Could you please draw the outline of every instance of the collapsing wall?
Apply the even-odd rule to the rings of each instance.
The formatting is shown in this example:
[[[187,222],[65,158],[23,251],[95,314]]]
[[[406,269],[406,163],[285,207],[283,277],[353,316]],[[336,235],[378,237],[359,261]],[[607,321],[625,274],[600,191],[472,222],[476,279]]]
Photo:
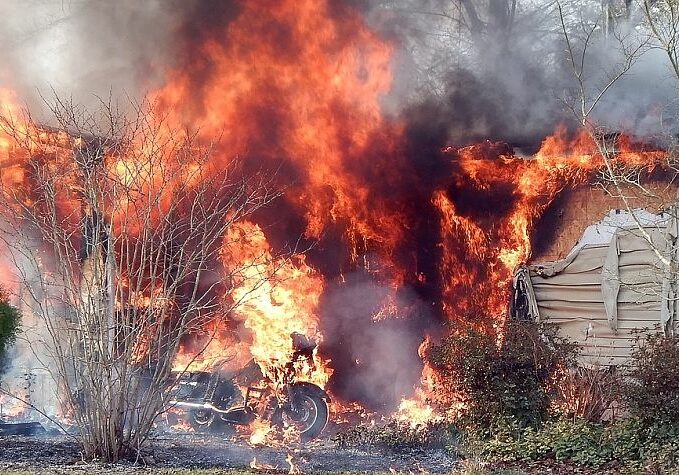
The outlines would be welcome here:
[[[596,218],[601,220],[584,228],[582,221],[601,209],[620,202],[598,190],[578,190],[558,208],[556,216],[563,221],[562,226],[553,230],[554,241],[543,247],[537,259],[519,268],[515,274],[512,313],[515,318],[524,318],[555,323],[563,335],[581,345],[581,363],[588,365],[621,365],[629,356],[636,337],[646,331],[672,332],[676,329],[677,301],[677,274],[669,271],[668,263],[677,262],[677,240],[678,232],[676,206],[657,213],[638,208],[631,212],[614,208]],[[672,190],[665,185],[655,197],[657,204],[667,199]],[[629,202],[640,203],[641,196],[636,196]],[[553,259],[540,264],[540,258]],[[571,238],[577,231],[578,239]]]

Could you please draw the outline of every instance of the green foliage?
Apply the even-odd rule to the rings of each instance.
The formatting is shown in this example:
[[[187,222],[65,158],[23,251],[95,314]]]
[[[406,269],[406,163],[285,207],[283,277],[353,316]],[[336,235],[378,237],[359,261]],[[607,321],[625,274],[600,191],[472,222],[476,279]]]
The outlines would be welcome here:
[[[679,367],[679,336],[664,336],[660,334],[650,334],[643,340],[638,337],[622,390],[622,398],[631,414],[654,424],[664,425],[679,424]]]
[[[532,463],[548,460],[580,466],[599,468],[619,467],[632,473],[643,471],[662,473],[677,469],[679,447],[679,338],[649,335],[636,346],[624,379],[609,378],[604,381],[619,387],[618,392],[629,410],[630,417],[608,424],[577,418],[550,420],[547,414],[547,405],[555,393],[555,384],[547,375],[563,362],[572,361],[575,353],[570,344],[558,341],[553,333],[547,335],[545,346],[536,339],[530,328],[522,327],[519,331],[509,328],[504,348],[493,349],[488,338],[477,334],[465,334],[447,348],[437,349],[446,356],[436,355],[449,366],[443,368],[462,379],[462,388],[466,390],[468,407],[463,446],[482,459],[493,462]],[[514,391],[524,391],[523,398]],[[468,358],[462,351],[470,351]]]
[[[509,446],[515,445],[516,453],[522,460],[537,460],[549,456],[559,461],[571,461],[581,465],[600,465],[602,432],[600,426],[583,422],[570,422],[561,421],[554,423],[547,423],[541,430],[536,431],[528,427],[515,442]],[[603,462],[609,460],[604,458]]]
[[[649,425],[640,419],[632,417],[608,425],[583,421],[562,420],[546,422],[540,430],[529,427],[517,432],[497,434],[489,440],[485,440],[478,445],[477,453],[484,459],[494,462],[534,462],[548,459],[583,466],[599,468],[605,466],[618,465],[632,471],[653,467],[664,472],[676,467],[676,459],[679,448],[679,428],[668,426]]]
[[[434,392],[439,395],[450,395],[448,400],[444,397],[436,401],[441,407],[456,403],[463,403],[458,425],[466,430],[479,431],[488,436],[495,432],[513,428],[538,427],[548,416],[548,407],[556,389],[550,381],[559,366],[572,364],[576,353],[576,347],[557,336],[555,327],[523,322],[508,322],[502,345],[498,345],[498,337],[471,328],[451,335],[429,350],[427,357],[437,376],[438,387]]]
[[[5,355],[7,350],[15,340],[20,321],[20,314],[17,308],[13,307],[9,302],[9,294],[0,286],[0,370],[4,362]]]

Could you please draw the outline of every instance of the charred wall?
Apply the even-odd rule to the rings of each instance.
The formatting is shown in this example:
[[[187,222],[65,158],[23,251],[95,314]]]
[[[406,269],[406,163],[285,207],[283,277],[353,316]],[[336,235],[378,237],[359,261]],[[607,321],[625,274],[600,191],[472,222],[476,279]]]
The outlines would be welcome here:
[[[614,196],[601,187],[591,186],[583,186],[565,191],[557,198],[535,226],[531,262],[542,262],[558,260],[564,258],[578,241],[586,228],[602,219],[610,210],[627,208],[620,196]],[[667,208],[677,200],[677,184],[666,178],[658,178],[644,183],[644,187],[649,193],[645,194],[639,188],[625,187],[624,192],[631,208],[643,208],[654,213]]]

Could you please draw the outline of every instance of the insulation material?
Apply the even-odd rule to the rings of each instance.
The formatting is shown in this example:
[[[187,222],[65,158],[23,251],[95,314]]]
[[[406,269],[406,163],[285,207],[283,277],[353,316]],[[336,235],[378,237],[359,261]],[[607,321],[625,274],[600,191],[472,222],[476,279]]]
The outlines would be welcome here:
[[[667,328],[662,323],[671,312],[662,311],[663,306],[673,305],[674,282],[668,282],[666,270],[675,248],[676,234],[668,231],[673,222],[666,213],[653,214],[643,210],[635,210],[634,214],[616,210],[610,212],[603,220],[587,228],[578,243],[563,260],[528,266],[517,272],[517,280],[525,280],[521,288],[531,288],[524,297],[536,310],[528,311],[523,318],[536,318],[557,324],[562,334],[581,345],[581,363],[588,365],[621,365],[629,356],[635,339],[640,332],[657,331]]]

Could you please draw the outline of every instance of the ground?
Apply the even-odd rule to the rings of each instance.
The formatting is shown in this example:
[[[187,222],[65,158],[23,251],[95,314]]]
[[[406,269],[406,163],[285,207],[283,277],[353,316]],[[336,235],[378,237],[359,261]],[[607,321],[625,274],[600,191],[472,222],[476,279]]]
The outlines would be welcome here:
[[[444,451],[413,452],[405,454],[398,454],[376,451],[337,449],[332,441],[327,440],[316,442],[313,446],[284,448],[252,447],[244,443],[231,441],[215,436],[188,434],[163,437],[157,439],[151,452],[137,465],[123,464],[108,466],[82,463],[77,444],[64,436],[38,437],[22,437],[12,436],[0,437],[0,473],[66,473],[71,474],[120,473],[214,474],[267,473],[288,473],[290,467],[286,460],[287,454],[293,454],[293,461],[303,473],[392,473],[391,470],[416,473],[450,473],[459,466],[459,461]],[[254,457],[260,465],[269,467],[253,471],[248,467]]]
[[[0,475],[52,474],[69,475],[95,475],[110,473],[125,475],[137,473],[152,475],[229,475],[256,474],[289,474],[290,466],[285,459],[292,453],[294,463],[302,474],[346,475],[361,474],[393,475],[398,474],[503,475],[515,475],[618,474],[617,468],[591,469],[547,461],[538,464],[506,465],[498,464],[494,466],[461,460],[443,450],[415,451],[397,454],[390,451],[374,450],[338,449],[331,440],[321,440],[310,446],[281,448],[257,447],[216,436],[192,434],[173,434],[158,437],[151,451],[137,463],[124,463],[109,465],[83,462],[76,442],[64,436],[0,436]],[[249,468],[254,457],[257,461],[258,469]]]

